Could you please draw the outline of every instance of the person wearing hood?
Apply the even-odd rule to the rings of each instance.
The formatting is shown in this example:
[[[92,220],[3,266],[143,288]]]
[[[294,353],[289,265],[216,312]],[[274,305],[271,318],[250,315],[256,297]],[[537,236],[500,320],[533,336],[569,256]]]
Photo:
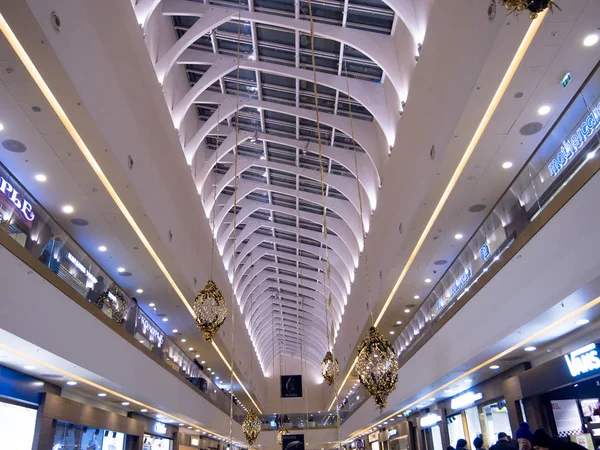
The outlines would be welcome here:
[[[504,432],[499,432],[497,438],[497,442],[489,448],[492,450],[517,450],[517,445],[511,441],[510,437]]]
[[[533,434],[529,426],[526,422],[522,422],[517,430],[515,434],[516,440],[517,438],[518,446],[519,450],[532,450]]]
[[[467,441],[464,439],[458,439],[456,447],[456,450],[468,450],[467,447]]]
[[[586,450],[586,448],[578,444],[567,439],[553,439],[545,430],[540,428],[536,430],[533,434],[532,445],[535,450]]]

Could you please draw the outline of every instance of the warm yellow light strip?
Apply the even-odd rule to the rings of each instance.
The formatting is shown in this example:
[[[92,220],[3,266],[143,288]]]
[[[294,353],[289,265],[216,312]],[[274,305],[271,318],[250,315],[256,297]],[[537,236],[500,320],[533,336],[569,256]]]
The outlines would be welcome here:
[[[191,315],[195,318],[193,309],[144,234],[108,179],[102,169],[81,137],[33,62],[8,24],[2,14],[0,14],[0,29],[38,87],[85,158],[109,194],[161,271]],[[234,374],[240,385],[255,405],[260,413],[262,412],[235,373]],[[218,351],[219,357],[229,366],[221,351]],[[213,346],[218,349],[213,341]]]
[[[532,334],[532,335],[485,361],[461,375],[448,382],[436,389],[424,395],[410,404],[380,420],[368,428],[356,432],[347,440],[352,440],[357,436],[364,433],[395,416],[404,412],[416,405],[424,401],[461,380],[488,366],[518,349],[524,347],[529,343],[568,321],[569,321],[591,308],[600,304],[600,296],[584,305],[553,323]]]
[[[402,271],[373,325],[378,326],[410,268],[444,206],[460,177],[472,154],[506,91],[526,53],[532,41],[539,29],[547,12],[543,11],[537,20],[533,20],[525,36],[515,54],[504,76],[485,113],[440,199]],[[357,361],[355,358],[338,392],[340,394]],[[335,398],[329,407],[330,411],[335,402]]]
[[[180,418],[127,396],[102,386],[92,381],[59,368],[46,362],[22,352],[14,349],[3,344],[0,344],[0,349],[4,350],[14,355],[40,366],[62,375],[68,378],[85,384],[102,392],[108,393],[121,400],[129,402],[138,406],[160,414],[173,420],[179,423],[183,423],[187,426],[190,426],[197,430],[212,434],[223,439],[229,440],[229,437],[222,436],[215,432]],[[246,445],[236,440],[236,444],[242,447],[246,447]]]

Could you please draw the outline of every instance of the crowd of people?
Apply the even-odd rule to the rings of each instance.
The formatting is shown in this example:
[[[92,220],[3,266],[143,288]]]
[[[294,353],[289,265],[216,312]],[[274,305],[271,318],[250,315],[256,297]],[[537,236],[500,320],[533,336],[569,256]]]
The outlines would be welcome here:
[[[551,437],[545,430],[541,428],[533,432],[527,423],[523,422],[519,426],[515,434],[515,439],[511,439],[511,437],[504,432],[498,433],[497,442],[491,446],[489,450],[587,450],[586,448],[566,438]],[[446,450],[469,450],[467,441],[464,439],[459,439],[456,444],[456,447],[449,446]],[[483,439],[479,436],[474,439],[472,450],[485,450]]]

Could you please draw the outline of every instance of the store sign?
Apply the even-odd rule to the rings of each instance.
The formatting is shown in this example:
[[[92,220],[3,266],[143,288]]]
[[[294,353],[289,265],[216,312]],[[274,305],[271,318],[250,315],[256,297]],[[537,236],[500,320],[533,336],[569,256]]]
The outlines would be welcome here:
[[[419,423],[420,423],[421,428],[424,428],[432,426],[438,423],[442,420],[440,415],[438,414],[433,413],[425,416],[421,418]]]
[[[153,431],[158,434],[166,434],[167,432],[167,426],[164,424],[160,422],[155,422],[153,427]]]
[[[456,397],[451,400],[451,408],[455,410],[457,409],[461,409],[474,403],[482,399],[484,394],[480,393],[467,392],[467,393],[461,395]]]
[[[566,88],[571,80],[571,74],[572,73],[568,72],[562,77],[561,82],[561,84],[563,88]]]
[[[195,447],[199,447],[199,439],[197,438],[192,438],[191,441],[191,445]]]
[[[370,434],[368,437],[369,442],[374,442],[379,440],[379,431],[377,431],[375,432]]]
[[[489,257],[490,253],[490,249],[488,244],[484,244],[479,250],[479,255],[481,260],[484,261]]]
[[[68,253],[68,259],[80,272],[84,274],[91,283],[96,284],[97,280],[83,264],[70,253]]]
[[[0,176],[0,191],[14,206],[19,212],[26,221],[29,222],[34,221],[35,215],[32,211],[32,206],[23,196],[19,191],[10,184],[7,180]]]
[[[397,429],[390,429],[392,430],[388,430],[387,435],[388,433],[388,439],[393,436],[397,435],[398,431]]]
[[[576,377],[580,375],[600,369],[600,359],[598,356],[598,351],[595,343],[591,343],[591,344],[574,351],[567,355],[564,355],[567,365],[572,377]]]
[[[472,275],[471,269],[467,269],[462,275],[455,280],[449,290],[449,294],[448,297],[451,298],[463,287],[464,287]]]
[[[556,155],[551,161],[548,166],[549,172],[551,176],[556,176],[585,145],[587,141],[597,130],[600,125],[600,104],[595,106],[590,114],[586,117],[572,136],[564,141],[560,149]]]
[[[156,342],[159,348],[161,347],[164,341],[164,336],[162,332],[144,316],[140,314],[138,317],[142,327],[142,334],[147,337],[150,342]]]

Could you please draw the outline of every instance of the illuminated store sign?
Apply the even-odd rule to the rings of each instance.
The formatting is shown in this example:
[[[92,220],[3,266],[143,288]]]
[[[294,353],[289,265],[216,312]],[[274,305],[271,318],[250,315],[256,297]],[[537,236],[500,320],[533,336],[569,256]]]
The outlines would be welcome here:
[[[142,326],[142,334],[147,337],[150,342],[156,342],[159,348],[161,347],[164,341],[164,336],[161,331],[157,328],[143,315],[139,315],[139,320]]]
[[[490,249],[488,244],[484,244],[479,250],[479,255],[481,260],[484,261],[489,257],[490,253]]]
[[[551,161],[548,166],[549,172],[551,176],[556,176],[578,152],[583,147],[587,141],[597,130],[600,125],[600,105],[597,105],[592,111],[583,121],[578,128],[570,138],[565,140],[557,154]]]
[[[420,419],[420,424],[421,428],[424,428],[432,426],[438,423],[442,420],[440,415],[438,414],[432,413],[434,414],[429,414],[425,416]]]
[[[155,422],[154,426],[153,427],[153,431],[158,434],[166,434],[167,432],[167,426],[164,424],[160,422]]]
[[[455,280],[449,290],[449,294],[448,297],[450,298],[454,296],[461,288],[465,286],[465,285],[471,277],[472,273],[470,269],[467,269],[460,277]]]
[[[454,398],[451,401],[451,408],[456,410],[457,409],[461,409],[474,403],[482,399],[484,394],[480,393],[467,392],[467,393]]]
[[[84,274],[91,283],[95,284],[97,283],[97,279],[91,274],[89,270],[85,268],[85,266],[70,253],[68,253],[68,259],[80,272]]]
[[[591,343],[591,344],[574,351],[569,354],[564,356],[569,370],[573,377],[600,369],[600,359],[598,355],[597,347],[595,343]]]
[[[35,215],[32,211],[32,205],[25,199],[21,193],[10,184],[7,180],[0,176],[0,191],[15,207],[27,222],[34,221]]]
[[[392,430],[388,430],[387,435],[388,433],[388,438],[392,437],[393,436],[397,435],[398,431],[397,429],[390,429]]]

